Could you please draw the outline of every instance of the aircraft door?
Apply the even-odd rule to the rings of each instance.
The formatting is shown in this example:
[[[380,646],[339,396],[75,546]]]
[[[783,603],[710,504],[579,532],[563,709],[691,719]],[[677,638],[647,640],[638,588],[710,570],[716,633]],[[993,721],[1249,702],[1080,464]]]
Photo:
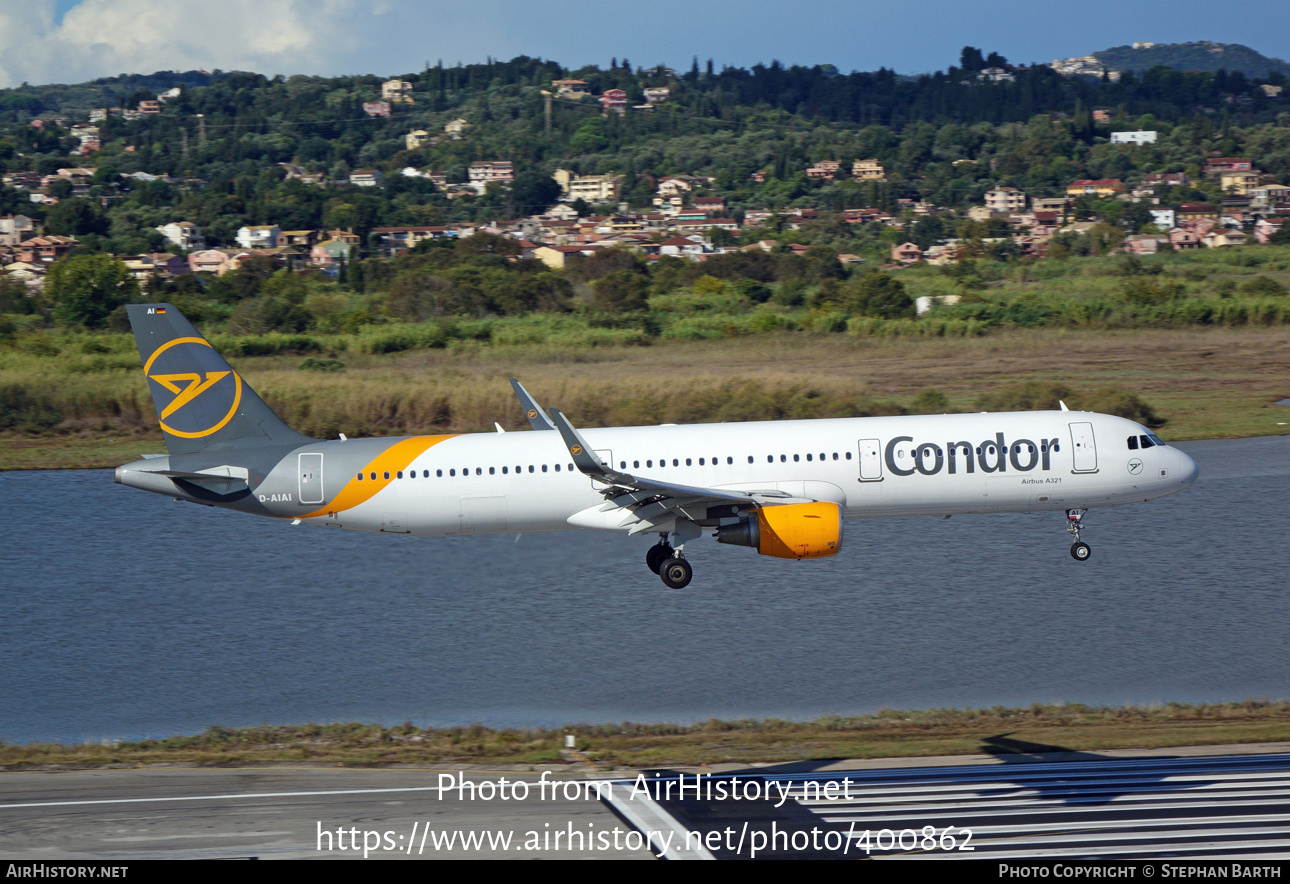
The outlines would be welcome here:
[[[1083,472],[1097,472],[1097,457],[1093,426],[1090,422],[1070,423],[1071,438],[1073,449],[1073,471],[1078,473]]]
[[[320,504],[324,502],[323,478],[323,453],[303,453],[299,455],[298,472],[299,477],[298,492],[298,501],[302,504]]]
[[[859,440],[859,453],[860,482],[871,482],[882,481],[882,458],[880,441],[876,439]]]

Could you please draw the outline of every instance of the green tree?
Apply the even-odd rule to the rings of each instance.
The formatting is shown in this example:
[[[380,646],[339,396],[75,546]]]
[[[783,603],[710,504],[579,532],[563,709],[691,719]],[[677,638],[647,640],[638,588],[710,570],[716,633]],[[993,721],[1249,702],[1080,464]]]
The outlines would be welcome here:
[[[525,216],[543,213],[560,198],[560,186],[552,177],[533,171],[528,171],[517,174],[511,187],[516,213]]]
[[[1142,275],[1128,277],[1119,287],[1118,292],[1121,298],[1133,304],[1146,305],[1176,300],[1186,296],[1186,289],[1183,283],[1177,280],[1165,277],[1154,277]]]
[[[908,295],[902,282],[889,274],[880,272],[869,272],[841,289],[841,304],[851,312],[887,318],[913,318],[916,313],[914,302]]]
[[[109,233],[109,223],[101,208],[87,199],[74,198],[61,201],[51,209],[46,219],[46,232],[56,235],[75,237],[90,234],[105,236]]]
[[[112,256],[104,254],[83,254],[68,257],[52,266],[47,276],[46,293],[53,306],[54,317],[60,324],[99,328],[104,326],[109,315],[119,307],[137,300],[139,295],[138,285],[122,262]]]
[[[1254,297],[1281,297],[1287,294],[1286,286],[1268,277],[1260,275],[1243,283],[1239,287],[1240,293]]]
[[[649,294],[650,282],[647,276],[627,270],[620,269],[611,271],[598,279],[592,284],[594,294],[593,303],[596,308],[608,312],[628,311],[645,309]]]

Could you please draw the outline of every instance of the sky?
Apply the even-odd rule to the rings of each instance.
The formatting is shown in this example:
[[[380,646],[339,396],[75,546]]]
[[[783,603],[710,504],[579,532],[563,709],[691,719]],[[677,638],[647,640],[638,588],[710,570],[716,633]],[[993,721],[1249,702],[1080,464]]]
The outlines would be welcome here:
[[[1207,40],[1245,44],[1269,56],[1290,60],[1290,4],[1283,0],[1244,0],[1239,15],[1216,15],[1213,0],[987,0],[983,3],[944,0],[898,3],[887,0],[601,0],[596,4],[565,6],[499,0],[77,0],[11,0],[0,6],[0,86],[80,82],[97,77],[168,70],[250,70],[266,74],[400,74],[421,70],[427,62],[468,63],[525,55],[552,59],[570,68],[627,58],[638,67],[661,63],[687,70],[693,57],[742,68],[776,59],[786,64],[834,64],[844,72],[888,67],[906,75],[939,70],[957,62],[963,45],[999,52],[1014,63],[1045,62],[1139,41],[1172,42]]]

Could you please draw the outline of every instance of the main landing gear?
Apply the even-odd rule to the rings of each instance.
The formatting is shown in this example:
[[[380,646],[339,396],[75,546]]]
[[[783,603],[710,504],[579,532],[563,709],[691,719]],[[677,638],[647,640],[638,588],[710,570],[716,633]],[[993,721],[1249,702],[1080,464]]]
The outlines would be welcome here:
[[[693,569],[684,557],[680,548],[674,548],[668,541],[668,535],[661,535],[660,542],[650,549],[646,557],[646,563],[650,570],[659,575],[664,583],[670,588],[677,589],[683,588],[689,584],[693,575]]]
[[[648,551],[646,558],[646,563],[650,570],[656,574],[660,574],[660,569],[664,561],[673,556],[673,547],[667,543],[665,534],[660,541]]]
[[[1083,518],[1088,511],[1084,509],[1073,509],[1066,511],[1068,522],[1067,531],[1075,540],[1070,549],[1071,556],[1078,561],[1087,561],[1091,554],[1091,547],[1080,540],[1080,534]]]

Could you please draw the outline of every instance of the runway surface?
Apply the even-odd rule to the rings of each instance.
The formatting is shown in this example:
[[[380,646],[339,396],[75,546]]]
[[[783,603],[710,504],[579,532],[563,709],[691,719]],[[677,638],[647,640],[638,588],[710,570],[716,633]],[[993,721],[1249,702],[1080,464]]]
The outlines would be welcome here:
[[[564,858],[911,858],[1290,858],[1290,754],[1197,756],[1170,752],[1038,755],[1021,743],[995,737],[1000,755],[979,762],[892,767],[893,762],[817,762],[712,773],[689,770],[598,773],[553,767],[547,770],[278,768],[260,769],[162,768],[0,773],[0,855],[7,859],[286,858]],[[692,790],[678,798],[678,782]],[[725,796],[710,797],[720,784]],[[696,784],[708,793],[695,798]]]
[[[737,780],[761,780],[772,793],[772,801],[668,799],[658,802],[680,829],[739,832],[741,849],[731,850],[729,841],[716,838],[712,858],[746,858],[762,832],[760,859],[807,855],[856,858],[1019,859],[1290,858],[1290,755],[1191,757],[1118,759],[1087,753],[1066,753],[1060,761],[1036,761],[1036,757],[1000,755],[998,764],[885,770],[802,770],[738,775]],[[790,799],[777,808],[771,806],[786,791]],[[782,834],[778,843],[765,835],[774,830]]]
[[[306,768],[257,769],[151,769],[0,773],[0,855],[8,859],[94,859],[114,861],[137,859],[293,858],[368,859],[497,858],[654,858],[646,848],[629,849],[638,836],[581,785],[582,776],[559,772],[549,777],[545,797],[539,795],[540,775],[506,770],[473,770],[465,778],[478,784],[523,781],[532,785],[524,801],[495,792],[490,799],[441,787],[441,776],[459,777],[457,770]],[[578,800],[568,800],[561,785],[574,783]],[[583,837],[566,839],[570,831]]]

